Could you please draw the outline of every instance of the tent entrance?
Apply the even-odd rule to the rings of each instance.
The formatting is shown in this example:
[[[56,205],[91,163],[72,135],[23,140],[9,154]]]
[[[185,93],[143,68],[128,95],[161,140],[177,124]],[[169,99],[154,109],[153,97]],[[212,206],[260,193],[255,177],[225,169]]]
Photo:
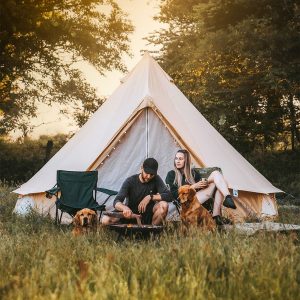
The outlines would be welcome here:
[[[164,181],[167,172],[173,168],[173,159],[176,152],[180,147],[167,128],[157,115],[152,108],[147,107],[141,110],[130,122],[130,126],[125,126],[115,137],[109,148],[102,153],[93,165],[95,170],[96,168],[99,173],[98,185],[104,187],[115,190],[119,190],[124,180],[131,175],[139,173],[142,164],[145,158],[150,157],[154,157],[159,163],[158,173]]]

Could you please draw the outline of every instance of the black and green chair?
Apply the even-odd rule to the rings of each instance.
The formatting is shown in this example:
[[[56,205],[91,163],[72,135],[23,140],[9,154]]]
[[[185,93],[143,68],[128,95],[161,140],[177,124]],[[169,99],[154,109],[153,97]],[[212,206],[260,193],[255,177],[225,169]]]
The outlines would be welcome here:
[[[221,174],[222,172],[221,168],[217,167],[205,167],[203,168],[194,168],[195,171],[201,175],[201,178],[208,178],[213,171],[219,171]]]
[[[105,211],[105,205],[109,198],[117,194],[117,192],[112,190],[97,187],[98,175],[98,171],[75,171],[57,170],[57,184],[51,189],[46,192],[46,196],[49,198],[56,195],[56,215],[55,220],[56,224],[61,223],[63,213],[68,213],[72,218],[80,209],[87,208],[100,212],[99,219],[100,220],[103,211]],[[96,200],[97,192],[101,192],[108,195],[102,204],[98,204]],[[61,212],[59,217],[59,211]]]

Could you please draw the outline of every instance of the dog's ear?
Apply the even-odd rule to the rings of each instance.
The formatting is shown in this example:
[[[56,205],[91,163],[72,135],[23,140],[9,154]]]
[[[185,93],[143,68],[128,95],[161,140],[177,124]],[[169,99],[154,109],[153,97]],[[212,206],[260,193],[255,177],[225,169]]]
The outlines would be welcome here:
[[[73,223],[75,226],[79,226],[80,224],[80,216],[79,212],[77,212],[73,219]]]
[[[196,195],[196,190],[194,188],[190,187],[189,190],[188,194],[188,198],[191,199]]]
[[[189,185],[183,185],[181,186],[180,186],[178,190],[178,194],[186,194],[189,189]]]

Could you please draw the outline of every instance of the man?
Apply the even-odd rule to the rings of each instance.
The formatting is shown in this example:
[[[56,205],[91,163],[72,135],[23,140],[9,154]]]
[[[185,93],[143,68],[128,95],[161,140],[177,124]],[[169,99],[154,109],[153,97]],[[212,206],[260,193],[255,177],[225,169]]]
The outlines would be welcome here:
[[[157,161],[153,158],[147,158],[143,163],[140,174],[137,174],[127,178],[121,188],[114,201],[114,206],[117,211],[121,211],[125,219],[130,219],[133,213],[136,214],[141,214],[142,218],[142,224],[160,225],[166,218],[168,210],[168,202],[172,201],[172,195],[165,185],[163,181],[159,175],[157,175],[158,165]],[[102,224],[112,224],[120,221],[120,219],[106,216],[104,216],[102,220]],[[125,197],[127,200],[127,205],[123,204]]]

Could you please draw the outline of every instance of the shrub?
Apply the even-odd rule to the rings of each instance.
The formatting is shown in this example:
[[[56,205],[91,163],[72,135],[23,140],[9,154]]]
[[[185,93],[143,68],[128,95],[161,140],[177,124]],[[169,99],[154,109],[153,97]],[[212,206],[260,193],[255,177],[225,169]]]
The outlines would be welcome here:
[[[11,142],[0,139],[0,180],[10,183],[21,183],[31,178],[66,142],[67,140],[67,135],[57,135],[53,137],[42,136],[37,140],[26,139],[22,143],[16,142]]]
[[[295,151],[281,151],[261,153],[254,153],[247,156],[247,158],[251,164],[265,176],[275,186],[286,192],[288,194],[290,194],[294,197],[289,196],[285,194],[279,195],[279,199],[284,198],[291,200],[299,204],[299,201],[293,199],[293,197],[300,198],[300,150]]]

